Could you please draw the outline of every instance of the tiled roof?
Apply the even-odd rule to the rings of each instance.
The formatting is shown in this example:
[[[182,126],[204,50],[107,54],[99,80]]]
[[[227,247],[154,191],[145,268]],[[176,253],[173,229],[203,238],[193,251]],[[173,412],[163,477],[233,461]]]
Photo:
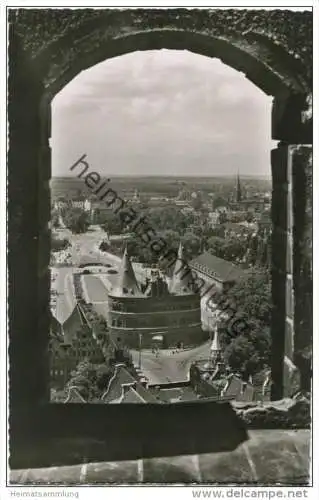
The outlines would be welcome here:
[[[123,386],[132,385],[128,390],[134,389],[137,395],[136,398],[140,398],[139,402],[152,403],[159,403],[155,396],[148,390],[137,380],[130,373],[127,369],[124,364],[122,365],[118,365],[116,366],[114,374],[109,383],[109,385],[105,393],[103,394],[102,399],[104,403],[120,403],[127,402],[125,394],[123,398]],[[130,397],[134,398],[132,395]]]
[[[135,387],[130,387],[125,393],[122,399],[121,398],[121,403],[135,403],[142,404],[147,402],[138,394],[138,392],[133,388]]]
[[[193,293],[189,286],[190,276],[190,270],[187,262],[184,257],[183,248],[180,243],[178,251],[178,257],[175,263],[174,270],[169,290],[171,294],[178,295],[188,295]]]
[[[159,400],[147,389],[141,384],[139,383],[137,383],[135,389],[135,390],[141,398],[142,397],[145,402],[150,403],[159,403]]]
[[[245,271],[234,264],[208,252],[206,252],[193,259],[190,263],[190,267],[196,270],[201,270],[210,276],[215,278],[219,281],[223,282],[236,281],[244,277],[245,275]]]
[[[63,330],[64,340],[67,342],[72,342],[73,339],[79,329],[85,324],[83,314],[80,309],[78,305],[76,305],[71,314],[63,324],[62,326]]]
[[[126,248],[120,265],[118,277],[117,282],[110,295],[117,297],[134,297],[143,295],[138,285],[131,261],[128,254],[127,250]]]
[[[51,313],[50,331],[50,335],[54,340],[59,342],[63,342],[63,331],[61,323],[59,322],[55,316]]]
[[[248,230],[250,230],[252,229],[242,224],[234,222],[227,222],[223,224],[223,227],[227,230],[235,231],[239,233],[242,233]]]
[[[64,402],[65,403],[87,403],[87,402],[81,395],[76,387],[71,387],[69,390],[69,392],[67,398]]]
[[[156,402],[162,402],[166,403],[184,401],[193,401],[198,399],[197,396],[192,387],[175,387],[177,388],[160,389],[157,393],[159,400]],[[153,394],[156,394],[153,389]]]
[[[105,403],[109,403],[122,397],[122,385],[135,382],[134,378],[128,371],[124,365],[118,365],[115,367],[115,371],[110,381],[107,389],[105,393],[103,394],[102,399]]]

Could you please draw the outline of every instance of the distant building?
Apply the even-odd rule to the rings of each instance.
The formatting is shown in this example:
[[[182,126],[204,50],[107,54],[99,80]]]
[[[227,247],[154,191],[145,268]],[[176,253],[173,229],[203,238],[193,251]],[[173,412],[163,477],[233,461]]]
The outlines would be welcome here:
[[[87,202],[89,203],[91,203],[87,201],[89,200],[72,200],[71,199],[70,204],[72,208],[76,208],[84,210]]]
[[[245,271],[231,262],[227,261],[208,252],[206,252],[192,260],[189,264],[190,268],[195,271],[196,275],[204,280],[208,284],[213,285],[222,292],[226,291],[231,286],[245,277]]]
[[[241,210],[245,210],[247,211],[250,209],[255,211],[258,212],[262,211],[265,207],[265,205],[268,205],[268,201],[266,204],[263,198],[258,198],[260,199],[254,198],[246,198],[248,199],[243,199],[239,204]]]
[[[114,366],[114,372],[103,394],[95,398],[88,400],[84,399],[79,390],[76,386],[69,388],[68,394],[64,396],[64,403],[88,403],[111,404],[157,404],[178,403],[184,401],[196,401],[203,398],[198,395],[194,390],[189,381],[156,385],[148,385],[148,382],[143,375],[136,373],[124,363],[119,363]]]
[[[271,215],[270,211],[265,211],[261,213],[257,219],[257,223],[258,231],[261,232],[270,232],[272,228],[272,224]]]
[[[185,186],[183,186],[179,191],[177,197],[176,196],[176,201],[182,201],[187,202],[187,203],[191,201],[191,194],[189,189]]]
[[[163,384],[155,386],[149,386],[148,388],[151,393],[158,399],[158,402],[167,403],[177,403],[185,401],[196,401],[200,398],[198,396],[188,381],[187,382],[173,383]]]
[[[236,206],[236,210],[229,210],[226,214],[226,220],[229,222],[237,223],[246,221],[247,215],[247,211],[245,210],[239,210],[237,204]]]
[[[69,203],[69,201],[65,200],[61,200],[60,199],[53,201],[52,206],[52,208],[55,210],[59,210],[67,208],[70,206]]]
[[[147,205],[150,207],[166,207],[170,206],[171,207],[175,207],[175,201],[176,200],[165,197],[161,196],[162,197],[155,196],[148,198]]]
[[[232,238],[241,237],[245,237],[254,230],[250,227],[241,223],[225,222],[222,226],[224,230],[224,236],[227,237],[234,237]]]
[[[189,201],[185,200],[178,200],[178,198],[175,202],[175,205],[181,207],[189,207]]]
[[[256,193],[248,197],[248,193],[243,187],[238,173],[237,175],[236,182],[236,186],[231,196],[230,204],[229,205],[232,210],[248,212],[247,211],[259,212],[265,209],[270,207],[271,195],[269,197],[269,193],[263,194]]]
[[[213,212],[209,212],[208,215],[208,223],[209,227],[214,228],[219,225],[220,221],[220,213],[219,211],[215,211]]]
[[[251,382],[246,382],[237,374],[232,373],[226,366],[224,361],[221,347],[219,341],[217,328],[216,327],[211,347],[211,355],[209,359],[196,362],[191,365],[189,378],[191,385],[197,393],[206,398],[213,397],[222,400],[224,399],[229,400],[252,401],[254,398],[254,388]]]
[[[180,344],[187,345],[193,345],[201,343],[208,336],[201,330],[201,319],[200,296],[191,289],[188,285],[190,277],[190,270],[186,271],[182,248],[180,245],[172,280],[169,285],[157,269],[153,270],[152,276],[145,286],[138,284],[127,250],[125,250],[119,272],[118,281],[109,294],[109,327],[113,340],[119,344],[134,348],[158,346],[162,348]]]
[[[189,206],[186,206],[182,208],[181,211],[184,215],[193,214],[195,212],[194,208]]]
[[[53,208],[57,210],[65,209],[70,208],[76,208],[81,209],[87,212],[91,212],[91,204],[90,200],[86,199],[74,199],[70,200],[55,200],[53,203]]]

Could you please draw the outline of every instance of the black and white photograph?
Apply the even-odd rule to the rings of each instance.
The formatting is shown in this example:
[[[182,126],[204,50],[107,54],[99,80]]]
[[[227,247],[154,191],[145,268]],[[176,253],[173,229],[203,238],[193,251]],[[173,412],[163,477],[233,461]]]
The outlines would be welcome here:
[[[9,498],[25,486],[43,487],[60,486],[63,496],[75,498],[95,496],[95,489],[77,490],[81,486],[189,486],[175,491],[180,496],[254,497],[257,488],[265,488],[265,497],[315,498],[313,463],[313,171],[313,26],[315,22],[312,6],[187,7],[29,6],[7,5],[7,297],[8,475]],[[141,497],[154,494],[151,490],[133,490]]]

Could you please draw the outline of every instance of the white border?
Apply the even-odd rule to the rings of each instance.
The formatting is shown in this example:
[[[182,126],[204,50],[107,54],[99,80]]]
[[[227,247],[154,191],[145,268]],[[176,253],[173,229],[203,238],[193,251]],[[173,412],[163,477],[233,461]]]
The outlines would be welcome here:
[[[39,2],[7,1],[0,6],[0,22],[1,36],[0,40],[1,54],[1,100],[0,129],[1,133],[0,140],[1,165],[0,174],[0,212],[1,216],[0,231],[1,242],[0,247],[0,270],[1,274],[0,287],[0,362],[1,370],[0,387],[1,393],[0,418],[2,444],[6,439],[6,409],[3,403],[6,390],[6,295],[6,229],[4,221],[6,220],[6,203],[4,194],[6,190],[6,172],[4,166],[6,162],[6,115],[4,111],[6,107],[6,82],[4,76],[6,72],[6,7],[36,8],[61,7],[78,8],[91,7],[85,2],[79,0],[66,2],[61,1]],[[214,6],[211,1],[202,0],[198,6],[194,6],[194,2],[180,1],[176,0],[169,5],[158,5],[140,0],[137,4],[141,7],[168,8],[179,7],[190,8],[195,7],[226,8],[285,9],[300,11],[314,9],[314,90],[314,123],[317,123],[318,111],[318,52],[319,34],[318,23],[319,5],[316,0],[300,1],[288,0],[280,0],[280,7],[276,5],[276,0],[270,1],[265,0],[261,2],[247,0],[242,2],[235,1],[227,2],[219,0]],[[189,497],[193,498],[190,487],[165,487],[165,491],[161,492],[162,487],[152,487],[143,486],[135,487],[72,488],[71,491],[79,492],[79,498],[98,498],[102,500],[107,495],[115,499],[124,497],[138,499],[161,498],[163,494],[168,495],[172,494],[176,499]],[[319,499],[319,468],[318,451],[319,447],[318,432],[319,410],[318,399],[319,375],[318,364],[319,360],[318,315],[318,305],[314,310],[314,321],[313,325],[314,339],[314,351],[313,364],[314,368],[313,383],[314,418],[313,441],[313,451],[314,488],[307,488],[307,499]],[[319,276],[317,258],[319,247],[317,233],[317,223],[319,215],[319,200],[318,193],[319,175],[317,165],[319,135],[315,128],[314,135],[314,161],[313,178],[314,206],[313,210],[314,230],[313,248],[314,262],[313,273],[315,278]],[[1,498],[12,498],[12,490],[27,491],[24,487],[14,488],[5,486],[6,466],[5,447],[3,443],[1,447],[0,474]],[[113,1],[108,5],[100,1],[96,0],[92,3],[95,8],[108,8],[110,4],[114,8],[132,7],[132,2],[124,2],[120,5]],[[314,279],[314,305],[319,304],[318,285],[318,279]],[[252,488],[246,487],[245,491],[253,491],[265,490],[265,488]],[[280,488],[284,497],[289,488]],[[32,488],[32,492],[43,491],[43,488]],[[275,492],[277,488],[269,488],[266,490]],[[305,488],[295,488],[295,490],[305,491]],[[53,488],[58,492],[61,488]]]

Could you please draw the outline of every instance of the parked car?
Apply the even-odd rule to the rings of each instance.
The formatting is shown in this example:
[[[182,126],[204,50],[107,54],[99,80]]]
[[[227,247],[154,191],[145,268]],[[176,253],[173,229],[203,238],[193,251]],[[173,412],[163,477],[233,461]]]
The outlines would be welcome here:
[[[108,274],[118,274],[118,271],[114,269],[110,269],[109,271],[108,269]]]

